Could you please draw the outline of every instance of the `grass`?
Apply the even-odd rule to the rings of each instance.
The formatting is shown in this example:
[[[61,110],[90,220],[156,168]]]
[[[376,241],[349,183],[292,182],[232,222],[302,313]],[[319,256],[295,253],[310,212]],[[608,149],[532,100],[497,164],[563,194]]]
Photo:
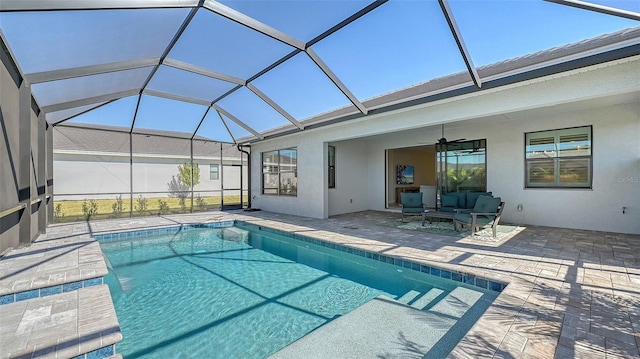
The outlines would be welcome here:
[[[90,219],[98,219],[128,217],[131,206],[130,198],[122,198],[122,204],[121,211],[114,209],[114,205],[117,204],[117,199],[72,200],[54,201],[54,222],[69,222],[85,220],[86,218],[83,208],[83,204],[88,207],[95,202],[95,212]],[[133,202],[133,216],[142,216],[177,213],[191,213],[191,198],[189,197],[184,200],[184,208],[181,204],[179,198],[156,197],[144,198],[146,197],[134,197]],[[212,196],[210,197],[201,197],[200,201],[194,196],[193,208],[193,212],[211,210],[219,210],[221,207],[221,196]],[[240,196],[224,196],[224,202],[236,204],[240,202]],[[161,202],[166,203],[166,207],[161,210]],[[142,209],[141,202],[146,202],[146,208]]]

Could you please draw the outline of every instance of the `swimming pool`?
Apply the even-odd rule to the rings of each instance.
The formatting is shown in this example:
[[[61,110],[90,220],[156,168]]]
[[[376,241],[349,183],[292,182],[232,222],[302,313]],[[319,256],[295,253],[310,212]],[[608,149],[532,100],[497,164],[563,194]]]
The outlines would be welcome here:
[[[283,235],[261,227],[238,224],[232,227],[214,228],[181,227],[154,234],[144,232],[99,236],[98,240],[109,264],[109,275],[104,279],[110,288],[124,338],[116,350],[126,358],[265,358],[317,328],[380,295],[385,295],[423,310],[430,310],[459,287],[473,293],[474,302],[456,323],[456,329],[446,333],[446,340],[438,340],[438,352],[450,351],[497,296],[500,284],[477,278],[348,248],[294,235]],[[438,277],[425,274],[434,271],[438,271]],[[448,275],[457,281],[441,278]]]

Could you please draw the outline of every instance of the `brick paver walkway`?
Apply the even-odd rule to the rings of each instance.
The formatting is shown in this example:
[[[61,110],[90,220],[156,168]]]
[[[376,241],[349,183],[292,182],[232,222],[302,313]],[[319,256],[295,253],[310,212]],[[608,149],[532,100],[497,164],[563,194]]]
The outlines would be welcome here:
[[[493,304],[449,356],[458,358],[640,358],[640,235],[622,234],[533,226],[522,228],[497,242],[468,238],[460,238],[383,226],[379,223],[401,216],[394,213],[371,211],[335,216],[326,220],[298,217],[265,212],[247,212],[237,211],[97,221],[88,223],[50,225],[45,240],[141,228],[160,227],[186,223],[237,219],[254,222],[323,239],[432,265],[495,279],[510,283]]]

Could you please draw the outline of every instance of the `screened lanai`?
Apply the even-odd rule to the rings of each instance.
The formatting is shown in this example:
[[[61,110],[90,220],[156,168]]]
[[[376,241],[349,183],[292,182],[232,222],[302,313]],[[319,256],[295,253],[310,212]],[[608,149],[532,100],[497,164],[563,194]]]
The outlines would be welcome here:
[[[584,1],[565,0],[493,1],[243,1],[235,0],[87,1],[79,0],[59,2],[6,0],[0,5],[3,42],[25,80],[29,82],[37,105],[51,125],[77,124],[114,126],[125,132],[144,133],[150,130],[175,131],[219,142],[250,143],[275,133],[298,131],[322,121],[363,116],[383,109],[390,104],[373,103],[376,97],[454,74],[462,74],[453,87],[491,88],[492,82],[532,70],[528,68],[481,77],[483,66],[637,27],[640,19],[640,5],[635,1],[614,0]],[[619,43],[609,44],[607,50],[629,46],[634,40],[625,39]],[[453,88],[440,88],[439,92],[448,92]]]
[[[472,93],[640,53],[640,3],[626,0],[426,1],[308,1],[180,0],[116,1],[103,0],[33,1],[6,0],[0,3],[0,31],[4,56],[15,84],[26,83],[32,95],[32,109],[52,127],[54,162],[51,171],[56,178],[53,196],[63,199],[110,198],[124,214],[134,215],[139,197],[169,194],[172,183],[182,169],[198,170],[199,182],[193,174],[177,180],[179,197],[174,209],[223,208],[226,194],[230,205],[250,207],[251,189],[249,169],[251,143],[341,122],[354,120],[421,103]],[[154,212],[163,205],[153,196]],[[216,195],[220,200],[203,201]]]

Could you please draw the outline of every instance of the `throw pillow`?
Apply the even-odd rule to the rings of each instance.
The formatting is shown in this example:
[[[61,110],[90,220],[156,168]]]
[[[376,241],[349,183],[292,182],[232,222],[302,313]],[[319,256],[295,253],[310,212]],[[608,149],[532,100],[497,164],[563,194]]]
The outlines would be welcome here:
[[[476,204],[473,209],[473,213],[496,213],[501,202],[501,197],[492,197],[483,195],[478,197]]]
[[[446,194],[441,196],[441,203],[442,207],[449,207],[458,208],[458,196],[454,194]]]
[[[450,194],[454,194],[457,195],[458,199],[457,208],[467,208],[467,193],[465,192],[454,192]]]
[[[464,208],[474,208],[477,200],[480,196],[484,195],[488,196],[492,196],[492,192],[468,192],[467,194],[466,203],[466,207]]]

